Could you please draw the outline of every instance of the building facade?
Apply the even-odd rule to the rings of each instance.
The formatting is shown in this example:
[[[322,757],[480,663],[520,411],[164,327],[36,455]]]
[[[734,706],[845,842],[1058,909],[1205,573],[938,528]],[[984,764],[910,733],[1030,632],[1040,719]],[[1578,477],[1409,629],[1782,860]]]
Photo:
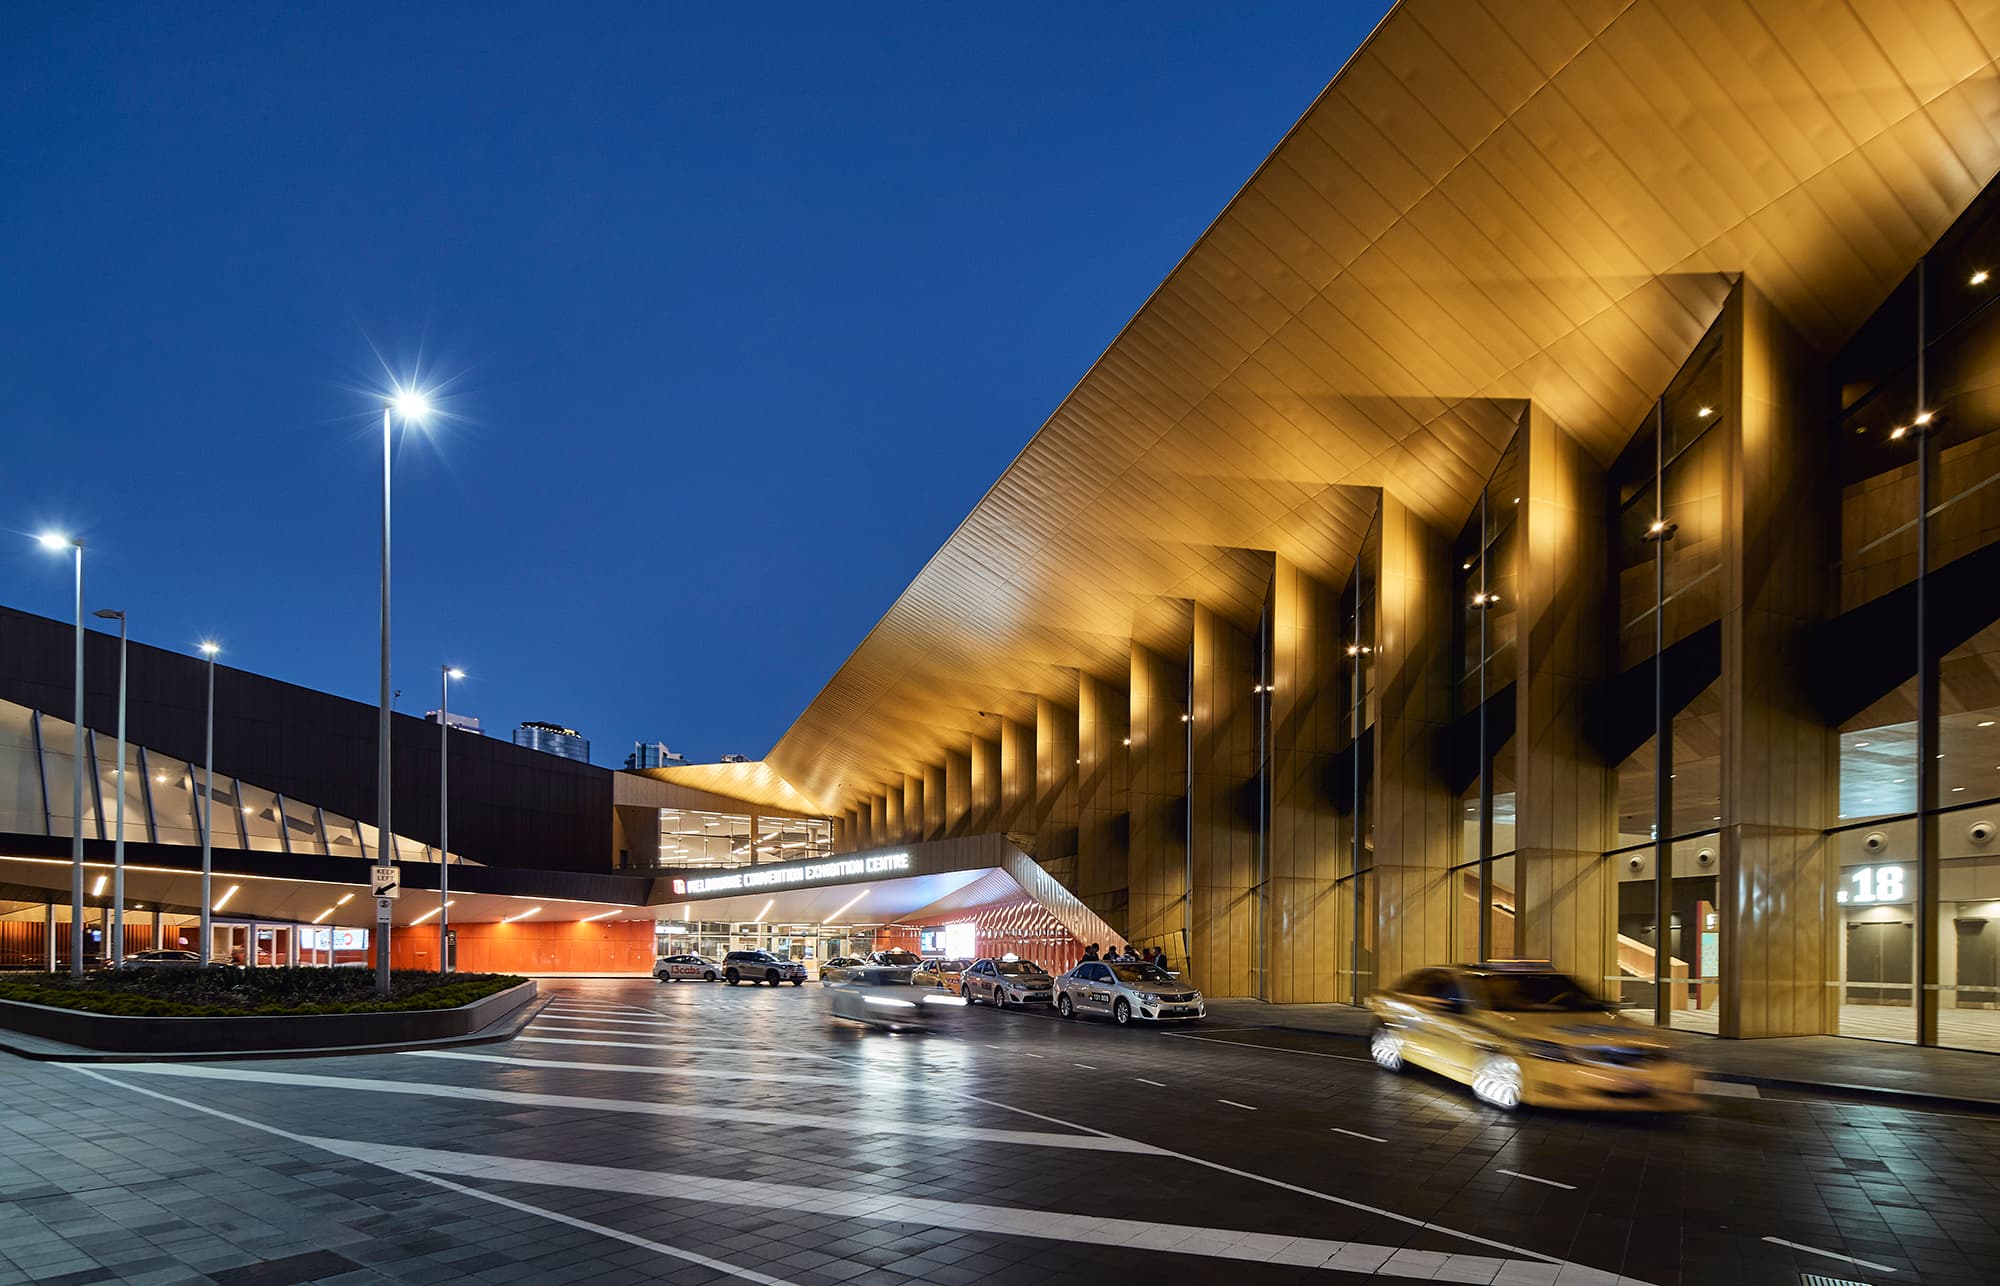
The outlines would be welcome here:
[[[638,770],[668,767],[688,764],[687,756],[671,751],[664,742],[653,743],[637,742],[634,746],[634,750],[627,758],[625,767],[629,770]]]
[[[513,744],[581,763],[589,763],[590,742],[576,731],[558,724],[536,721],[528,721],[520,724],[513,735]]]
[[[1730,1037],[1831,1033],[2000,1050],[2000,694],[1988,564],[2000,555],[2000,344],[1995,22],[1962,6],[1675,6],[1643,2],[1586,15],[1443,3],[1399,4],[768,756],[769,764],[834,814],[841,849],[1002,830],[1131,942],[1166,945],[1210,995],[1349,1002],[1406,971],[1450,959],[1550,958],[1653,1022]]]

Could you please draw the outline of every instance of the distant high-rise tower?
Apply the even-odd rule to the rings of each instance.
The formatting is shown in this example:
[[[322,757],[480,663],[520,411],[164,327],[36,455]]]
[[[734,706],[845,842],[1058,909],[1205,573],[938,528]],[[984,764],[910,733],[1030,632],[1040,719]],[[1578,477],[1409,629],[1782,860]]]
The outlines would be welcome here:
[[[513,736],[514,744],[545,752],[578,762],[588,763],[590,756],[589,741],[572,729],[548,722],[528,721],[520,724]]]
[[[635,743],[634,752],[626,758],[626,769],[641,769],[658,768],[688,764],[686,756],[672,751],[663,743]]]

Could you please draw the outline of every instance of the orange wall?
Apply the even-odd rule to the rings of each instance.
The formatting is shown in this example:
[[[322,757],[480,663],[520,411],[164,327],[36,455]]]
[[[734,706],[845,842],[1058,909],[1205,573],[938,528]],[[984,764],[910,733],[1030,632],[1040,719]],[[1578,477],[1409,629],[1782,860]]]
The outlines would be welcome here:
[[[452,924],[457,940],[456,968],[463,972],[500,973],[573,972],[648,974],[655,959],[655,919],[584,921],[473,922]],[[391,941],[392,960],[396,968],[436,969],[439,939],[435,924],[396,929]]]

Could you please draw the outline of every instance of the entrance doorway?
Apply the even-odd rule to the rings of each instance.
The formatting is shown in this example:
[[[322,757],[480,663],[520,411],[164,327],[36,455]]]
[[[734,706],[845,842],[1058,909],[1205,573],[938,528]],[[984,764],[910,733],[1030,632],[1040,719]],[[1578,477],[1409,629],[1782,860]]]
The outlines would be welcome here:
[[[1914,957],[1914,925],[1907,922],[1849,922],[1847,929],[1846,1003],[1907,1006],[1912,1002],[1912,964]]]

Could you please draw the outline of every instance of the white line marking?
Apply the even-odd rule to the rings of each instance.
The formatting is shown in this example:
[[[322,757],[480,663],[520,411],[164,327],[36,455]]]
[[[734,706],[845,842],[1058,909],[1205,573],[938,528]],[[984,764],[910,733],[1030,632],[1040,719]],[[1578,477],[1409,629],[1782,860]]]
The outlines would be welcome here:
[[[1698,1092],[1714,1097],[1728,1097],[1754,1099],[1759,1099],[1763,1096],[1756,1086],[1732,1082],[1697,1079],[1695,1088]]]
[[[590,1026],[594,1025],[619,1028],[634,1027],[675,1027],[681,1024],[661,1020],[617,1017],[605,1015],[582,1015],[545,1010],[535,1021],[539,1024],[553,1024],[569,1026]]]
[[[1097,1068],[1093,1065],[1078,1063],[1073,1063],[1073,1066],[1081,1069],[1090,1070],[1097,1070]]]
[[[429,1174],[404,1171],[419,1179],[475,1198],[544,1217],[566,1225],[587,1229],[626,1243],[647,1248],[661,1254],[722,1272],[764,1286],[794,1286],[787,1281],[691,1251],[684,1250],[489,1193],[467,1188]],[[142,1087],[123,1083],[86,1068],[72,1066],[71,1070],[143,1095],[171,1103],[308,1146],[326,1147],[320,1140]]]
[[[1161,1150],[1136,1141],[1085,1134],[1069,1135],[852,1115],[833,1116],[793,1111],[646,1102],[399,1081],[176,1064],[127,1064],[122,1069],[136,1074],[253,1084],[530,1105],[604,1112],[694,1119],[725,1120],[799,1128],[816,1128],[852,1133],[940,1137],[1083,1150],[1105,1150],[1157,1155]]]
[[[1499,1169],[1498,1173],[1541,1184],[1566,1190],[1575,1191],[1575,1186],[1573,1185],[1526,1174],[1508,1169]]]
[[[1167,1084],[1160,1082],[1141,1077],[1134,1077],[1138,1082],[1157,1087],[1165,1088]]]
[[[642,1074],[666,1081],[681,1077],[734,1080],[767,1081],[783,1084],[809,1084],[852,1087],[851,1078],[786,1071],[773,1072],[701,1067],[680,1063],[669,1068],[648,1064],[577,1061],[516,1057],[445,1050],[399,1051],[406,1056],[472,1061],[541,1069],[579,1070]]]
[[[1895,1273],[1900,1270],[1890,1266],[1772,1236],[1765,1236],[1763,1241],[1823,1256],[1879,1271]]]
[[[1024,1056],[1029,1058],[1040,1059],[1045,1056],[1025,1051],[1021,1051]]]
[[[761,1056],[830,1061],[823,1055],[804,1051],[757,1046],[727,1046],[681,1042],[660,1042],[588,1039],[577,1037],[523,1035],[514,1037],[511,1043],[573,1045],[607,1048],[625,1048],[692,1053],[723,1054],[754,1052]],[[631,1035],[635,1033],[612,1033],[619,1035]]]
[[[1256,1111],[1258,1109],[1250,1105],[1245,1104],[1226,1099],[1218,1099],[1217,1101],[1224,1104],[1244,1110]]]
[[[1246,1042],[1233,1042],[1217,1040],[1211,1037],[1182,1033],[1166,1033],[1170,1038],[1188,1040],[1202,1041],[1262,1052],[1277,1052],[1365,1063],[1371,1063],[1373,1059],[1357,1056],[1352,1056],[1253,1044]]]
[[[1567,1261],[1555,1256],[1477,1235],[1353,1199],[1323,1192],[1172,1149],[1160,1149],[1160,1153],[1195,1165],[1373,1215],[1409,1226],[1433,1231],[1509,1253],[1564,1266],[1567,1276],[1566,1286],[1649,1286],[1642,1279],[1626,1277]],[[1101,1130],[960,1090],[958,1096],[1047,1122],[1108,1137],[1120,1137]]]
[[[1340,1127],[1331,1127],[1331,1131],[1352,1137],[1379,1143],[1388,1143],[1385,1138],[1348,1130]]]

